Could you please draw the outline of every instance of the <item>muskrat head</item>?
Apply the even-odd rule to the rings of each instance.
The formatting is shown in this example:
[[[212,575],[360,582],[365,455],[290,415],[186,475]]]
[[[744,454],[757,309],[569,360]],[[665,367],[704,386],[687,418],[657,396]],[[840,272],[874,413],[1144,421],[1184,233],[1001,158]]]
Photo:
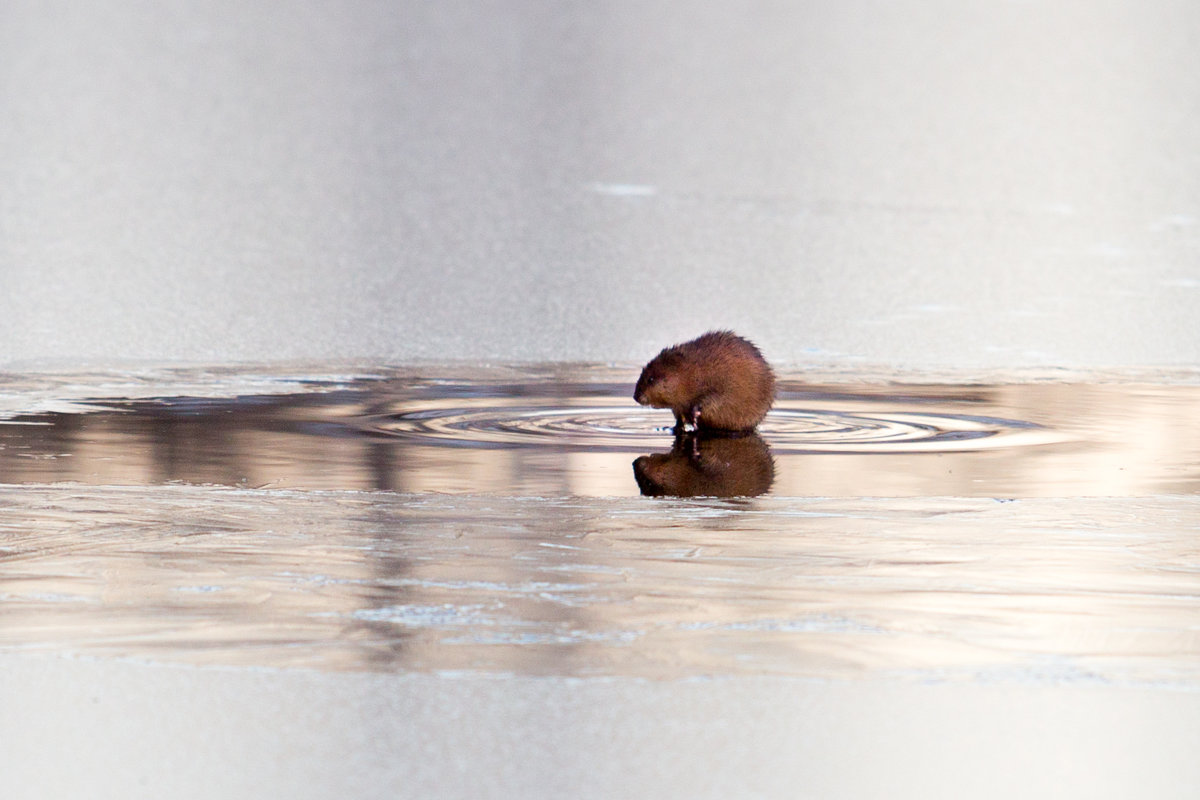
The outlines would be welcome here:
[[[681,390],[680,357],[670,349],[662,352],[643,369],[635,389],[634,398],[639,404],[659,408],[670,408],[678,398]]]

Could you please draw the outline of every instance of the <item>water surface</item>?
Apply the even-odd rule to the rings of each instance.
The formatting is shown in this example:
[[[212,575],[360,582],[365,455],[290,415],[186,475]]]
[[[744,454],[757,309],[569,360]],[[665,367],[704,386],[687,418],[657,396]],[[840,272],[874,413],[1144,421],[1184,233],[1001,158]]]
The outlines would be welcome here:
[[[1185,385],[1051,383],[971,384],[812,383],[799,375],[783,377],[777,402],[753,443],[717,442],[674,448],[669,411],[639,407],[630,399],[634,374],[580,368],[508,376],[440,378],[436,371],[302,386],[299,391],[210,396],[118,396],[84,396],[51,412],[15,414],[0,422],[0,482],[17,483],[71,481],[98,485],[213,484],[249,487],[628,496],[642,491],[630,465],[640,456],[657,454],[675,474],[676,484],[692,494],[759,494],[768,490],[779,496],[928,496],[1011,497],[1193,493],[1200,491],[1200,387]],[[723,477],[699,482],[679,473],[708,472],[720,461]],[[772,471],[757,481],[738,481],[739,474]]]
[[[5,577],[0,596],[0,648],[27,651],[62,650],[196,663],[312,667],[337,670],[412,671],[467,670],[506,674],[671,677],[758,674],[833,677],[892,674],[945,678],[1104,683],[1156,682],[1200,684],[1200,556],[1192,527],[1200,515],[1199,498],[997,500],[962,498],[827,500],[787,498],[669,501],[585,498],[255,490],[177,486],[149,488],[59,486],[0,489],[0,559]]]
[[[935,680],[1200,686],[1200,492],[1200,388],[1182,384],[1082,383],[971,384],[823,383],[785,375],[778,404],[755,437],[674,442],[669,412],[639,408],[628,396],[633,382],[604,369],[564,368],[511,375],[398,374],[299,380],[242,374],[9,380],[0,439],[0,651],[81,653],[202,664],[308,667],[321,670],[670,678],[710,675],[832,677],[895,675]],[[739,497],[640,497],[642,491],[682,486]]]

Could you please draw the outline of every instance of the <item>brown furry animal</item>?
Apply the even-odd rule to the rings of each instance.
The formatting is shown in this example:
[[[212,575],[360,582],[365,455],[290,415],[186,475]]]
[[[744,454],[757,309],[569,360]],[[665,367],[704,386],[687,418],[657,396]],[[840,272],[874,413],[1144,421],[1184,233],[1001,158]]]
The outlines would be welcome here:
[[[637,383],[634,398],[639,404],[672,409],[676,422],[676,432],[682,431],[688,423],[698,430],[736,432],[752,430],[764,418],[774,401],[775,378],[772,370],[753,343],[729,331],[713,331],[687,342],[664,349],[645,366]]]

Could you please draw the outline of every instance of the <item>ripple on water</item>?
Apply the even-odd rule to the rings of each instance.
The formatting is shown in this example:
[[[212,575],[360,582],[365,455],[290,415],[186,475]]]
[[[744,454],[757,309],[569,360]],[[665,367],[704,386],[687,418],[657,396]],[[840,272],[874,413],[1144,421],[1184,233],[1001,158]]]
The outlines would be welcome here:
[[[218,396],[218,386],[187,383],[188,394],[149,395],[150,386],[134,397],[106,397],[107,382],[89,396],[76,385],[73,401],[0,421],[0,483],[74,482],[101,485],[217,484],[247,487],[604,496],[658,494],[771,493],[782,496],[979,496],[996,497],[1170,494],[1200,492],[1199,386],[1028,384],[977,385],[812,384],[785,375],[777,402],[752,442],[679,442],[671,435],[671,412],[637,406],[630,397],[632,380],[592,380],[589,372],[562,372],[502,381],[432,376],[313,383],[309,390],[244,395]],[[40,395],[33,407],[48,407]]]
[[[671,420],[669,411],[632,409],[626,404],[575,406],[555,405],[550,397],[544,405],[526,404],[511,407],[482,398],[477,404],[457,403],[450,406],[402,411],[373,421],[368,426],[373,432],[433,445],[469,447],[529,447],[570,445],[634,453],[661,446]],[[1024,446],[1064,440],[1062,434],[1028,421],[986,416],[931,412],[827,410],[782,407],[771,411],[758,429],[775,453],[829,453],[948,452]]]

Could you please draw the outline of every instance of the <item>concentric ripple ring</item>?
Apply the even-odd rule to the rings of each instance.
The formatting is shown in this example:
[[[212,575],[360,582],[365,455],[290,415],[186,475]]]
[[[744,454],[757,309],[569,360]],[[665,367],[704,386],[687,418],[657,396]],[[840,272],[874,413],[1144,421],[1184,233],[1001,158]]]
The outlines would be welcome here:
[[[374,434],[398,437],[424,445],[485,448],[558,447],[639,453],[669,446],[671,417],[668,411],[631,407],[624,399],[606,405],[601,398],[590,397],[587,405],[563,404],[563,398],[547,398],[547,404],[530,403],[523,397],[521,405],[506,405],[494,398],[457,398],[454,404],[410,409],[372,419],[369,427]],[[1044,444],[1063,440],[1055,431],[1024,421],[971,415],[883,410],[827,410],[784,407],[771,411],[758,430],[775,453],[857,453],[954,452]]]

